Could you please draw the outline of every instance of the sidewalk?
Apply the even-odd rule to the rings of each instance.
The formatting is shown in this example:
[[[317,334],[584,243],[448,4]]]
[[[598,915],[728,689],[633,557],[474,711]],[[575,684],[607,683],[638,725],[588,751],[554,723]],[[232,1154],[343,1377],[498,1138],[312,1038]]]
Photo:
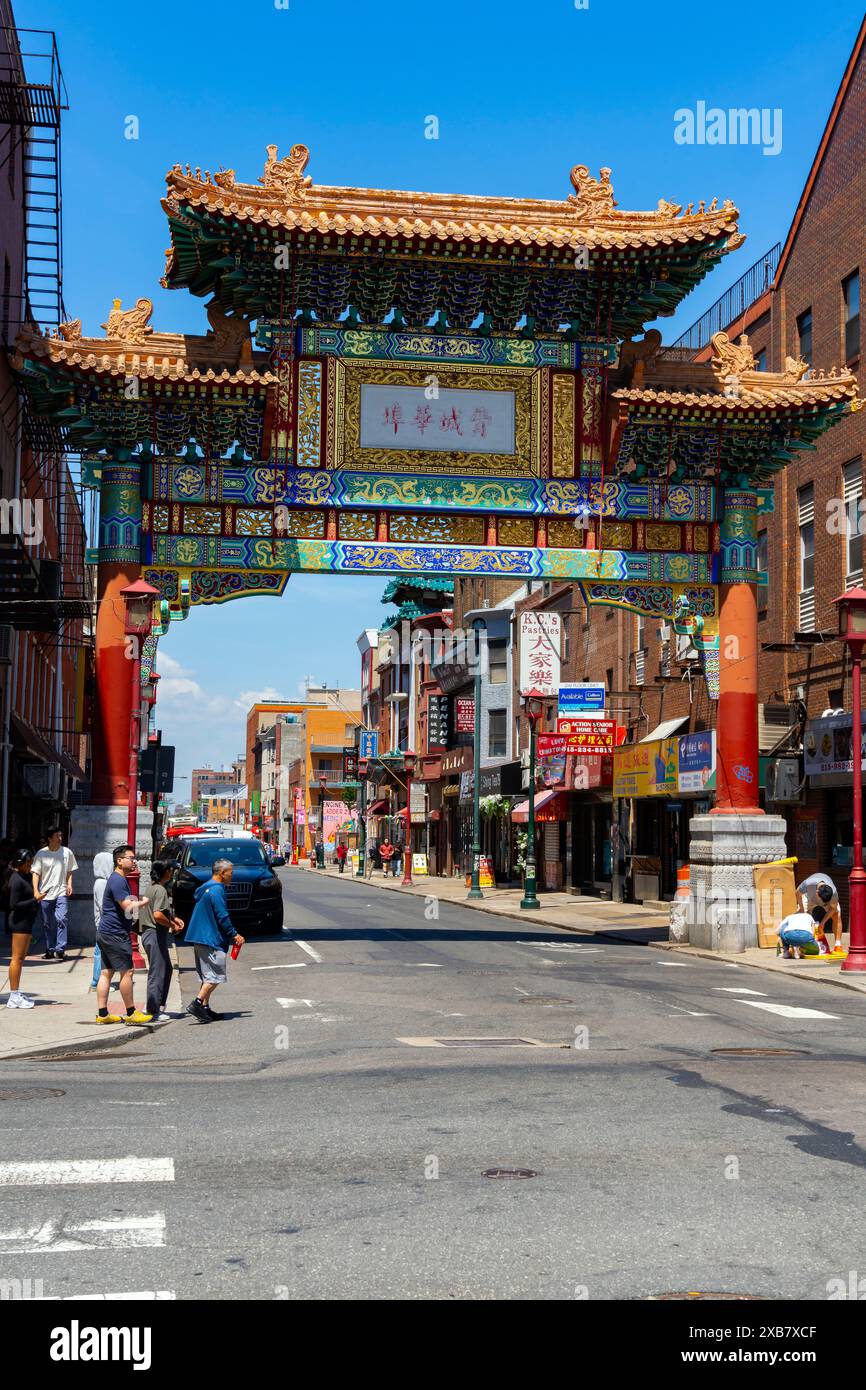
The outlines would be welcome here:
[[[9,958],[8,936],[0,940],[0,1059],[37,1055],[41,1052],[83,1051],[119,1046],[131,1041],[143,1031],[142,1027],[94,1024],[97,1008],[95,989],[89,989],[93,966],[93,946],[68,949],[64,962],[40,960],[41,942],[26,960],[22,974],[22,991],[34,999],[36,1007],[29,1010],[13,1010],[5,1008],[9,993],[7,978]],[[173,952],[174,971],[167,1006],[169,1013],[182,1012],[176,952]],[[135,970],[135,997],[138,1007],[144,1007],[147,970]],[[109,998],[109,1008],[124,1014],[119,994],[114,988]]]
[[[669,915],[637,904],[625,904],[559,892],[539,893],[541,909],[528,911],[520,910],[521,889],[484,888],[484,901],[468,901],[464,879],[458,878],[420,877],[410,887],[401,885],[401,876],[385,878],[380,870],[374,870],[373,876],[363,881],[369,886],[455,903],[464,907],[497,915],[519,918],[527,927],[550,926],[563,930],[645,945],[682,956],[753,968],[822,984],[866,992],[866,976],[842,974],[840,962],[823,957],[788,960],[777,957],[774,950],[753,947],[740,954],[715,952],[669,941]],[[312,870],[308,863],[297,867],[316,873],[339,877],[338,868],[330,866],[324,870]],[[341,877],[352,877],[347,870]],[[842,938],[847,947],[847,932]]]
[[[411,886],[402,887],[401,875],[385,877],[379,869],[364,880],[352,878],[355,883],[455,904],[491,914],[517,918],[531,928],[539,925],[580,932],[641,944],[668,943],[668,914],[636,904],[615,903],[608,900],[549,891],[539,893],[540,909],[525,911],[519,906],[523,893],[522,888],[484,888],[482,900],[468,901],[464,878],[416,877]],[[341,877],[336,867],[330,866],[323,870],[314,870],[307,864],[296,866],[309,872],[334,877],[353,878],[347,869]]]

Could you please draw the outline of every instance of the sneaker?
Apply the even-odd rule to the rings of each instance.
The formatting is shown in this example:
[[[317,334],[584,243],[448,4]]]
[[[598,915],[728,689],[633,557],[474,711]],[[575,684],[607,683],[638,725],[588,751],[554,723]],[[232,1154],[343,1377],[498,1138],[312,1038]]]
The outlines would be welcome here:
[[[124,1024],[131,1025],[143,1025],[153,1022],[153,1016],[136,1009],[133,1014],[124,1016],[121,1020]]]
[[[207,1013],[210,1020],[213,1021],[222,1020],[224,1016],[222,1013],[214,1011],[207,1003],[203,1007]]]
[[[97,1014],[95,1021],[98,1024],[120,1024],[122,1020],[121,1016],[110,1013],[104,1016]]]
[[[41,957],[41,959],[46,961],[55,959],[55,953],[52,951],[46,951]]]
[[[64,952],[60,951],[53,952],[55,961],[64,961],[66,957]]]
[[[10,993],[6,1007],[12,1009],[30,1009],[35,1007],[34,1001],[18,991]]]
[[[209,1023],[211,1019],[209,1012],[197,997],[196,998],[187,1006],[186,1013],[201,1023]]]
[[[174,1016],[171,1014],[164,1011],[161,1011],[152,1015],[154,1022],[161,1023],[172,1020]]]

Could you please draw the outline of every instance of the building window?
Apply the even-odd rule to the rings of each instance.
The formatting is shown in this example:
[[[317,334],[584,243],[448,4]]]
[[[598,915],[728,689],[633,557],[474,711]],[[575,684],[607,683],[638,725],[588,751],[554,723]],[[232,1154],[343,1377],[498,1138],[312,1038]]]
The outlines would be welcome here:
[[[638,616],[636,620],[635,679],[636,685],[643,685],[645,680],[645,620],[643,616]]]
[[[797,325],[799,356],[811,366],[812,362],[812,311],[810,307],[797,317],[796,323]]]
[[[855,271],[843,280],[842,284],[844,313],[845,335],[845,358],[848,363],[860,356],[859,293],[859,271]]]
[[[755,360],[755,369],[759,371],[767,371],[767,355],[766,348],[762,348],[757,354]]]
[[[488,640],[487,646],[488,656],[488,679],[490,684],[507,684],[507,644],[505,639]]]
[[[612,693],[614,688],[614,673],[613,668],[607,668],[605,675],[606,685],[608,693]]]
[[[810,484],[798,490],[799,560],[799,631],[814,631],[815,621],[814,568],[814,486]]]
[[[768,571],[768,533],[766,528],[757,534],[757,568],[759,575],[766,575]],[[767,612],[768,585],[759,583],[757,587],[757,603],[759,615]]]
[[[845,565],[846,587],[862,583],[863,575],[863,540],[861,532],[861,522],[863,487],[862,480],[862,460],[858,458],[843,467],[843,490],[846,518],[845,551]]]
[[[490,710],[488,716],[488,756],[493,757],[502,757],[506,756],[507,716],[506,710]]]

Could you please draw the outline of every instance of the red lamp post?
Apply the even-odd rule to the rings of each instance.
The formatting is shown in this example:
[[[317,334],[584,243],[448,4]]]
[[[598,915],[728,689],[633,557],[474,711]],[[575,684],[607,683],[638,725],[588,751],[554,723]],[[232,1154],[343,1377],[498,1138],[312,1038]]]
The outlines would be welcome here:
[[[141,739],[142,696],[141,691],[141,653],[143,641],[151,634],[153,622],[153,604],[159,597],[159,591],[140,578],[120,591],[125,604],[124,629],[132,668],[131,677],[132,686],[128,796],[128,842],[136,848],[139,747]],[[137,883],[130,885],[137,892]]]
[[[406,798],[404,844],[404,873],[402,881],[402,885],[412,885],[411,808],[411,796],[412,780],[416,762],[414,753],[407,751],[404,755],[404,770],[406,781]]]
[[[842,966],[843,971],[866,972],[866,872],[863,865],[861,667],[863,648],[866,641],[866,590],[854,587],[835,600],[839,614],[839,637],[851,651],[852,667],[853,839],[853,865],[849,876],[850,926],[849,952]]]

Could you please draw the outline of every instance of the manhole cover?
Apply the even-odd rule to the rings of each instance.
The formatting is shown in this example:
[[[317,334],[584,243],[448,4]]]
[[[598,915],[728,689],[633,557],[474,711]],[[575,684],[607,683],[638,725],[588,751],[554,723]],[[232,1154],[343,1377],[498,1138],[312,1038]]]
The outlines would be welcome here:
[[[553,996],[521,996],[518,1001],[521,1004],[525,1004],[549,1006],[558,1004],[572,1006],[574,1001],[566,998]]]
[[[750,1057],[780,1057],[803,1056],[812,1055],[809,1051],[803,1049],[762,1047],[734,1047],[730,1048],[720,1048],[712,1049],[712,1053],[716,1055]]]
[[[492,1168],[483,1172],[482,1176],[489,1179],[528,1179],[538,1176],[538,1171],[527,1169],[516,1169]]]
[[[743,1293],[708,1291],[684,1291],[680,1292],[666,1292],[655,1295],[644,1296],[640,1301],[671,1301],[686,1300],[690,1301],[699,1300],[728,1301],[766,1301],[763,1296]]]
[[[47,1087],[23,1087],[17,1088],[0,1088],[0,1101],[19,1100],[33,1100],[62,1097],[66,1094],[65,1090]]]

